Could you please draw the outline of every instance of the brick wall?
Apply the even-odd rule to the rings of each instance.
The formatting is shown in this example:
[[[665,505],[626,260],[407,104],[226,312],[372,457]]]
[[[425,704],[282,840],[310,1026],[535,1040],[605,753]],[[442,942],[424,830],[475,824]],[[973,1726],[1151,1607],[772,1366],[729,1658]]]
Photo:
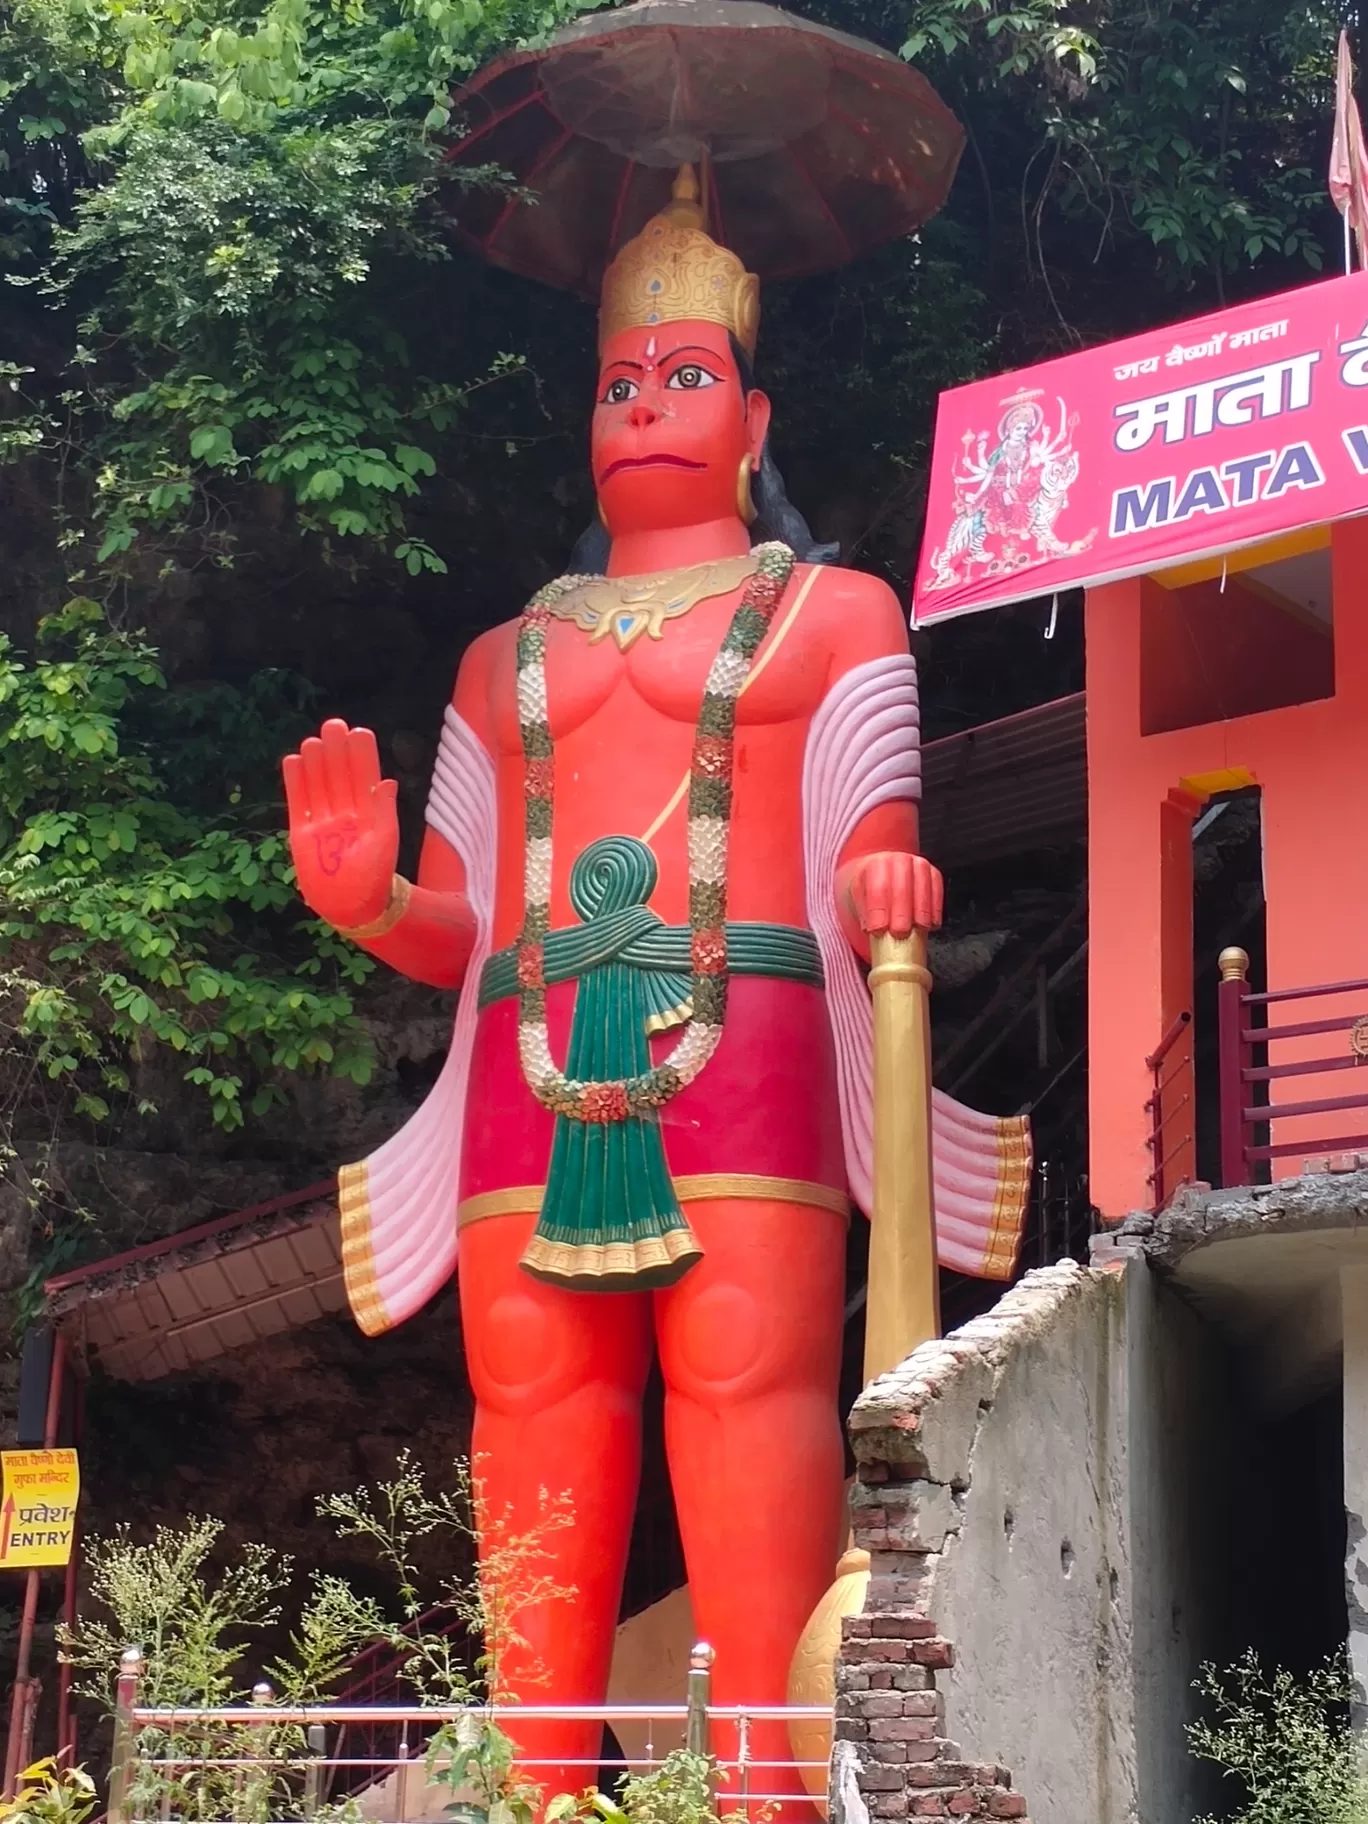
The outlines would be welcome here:
[[[938,1635],[933,1621],[903,1613],[867,1612],[844,1622],[842,1654],[837,1668],[836,1741],[854,1743],[859,1762],[858,1785],[870,1818],[974,1818],[1026,1820],[1026,1800],[1012,1789],[1008,1770],[963,1759],[960,1746],[943,1735],[943,1704],[935,1683],[937,1671],[953,1664],[953,1645]]]

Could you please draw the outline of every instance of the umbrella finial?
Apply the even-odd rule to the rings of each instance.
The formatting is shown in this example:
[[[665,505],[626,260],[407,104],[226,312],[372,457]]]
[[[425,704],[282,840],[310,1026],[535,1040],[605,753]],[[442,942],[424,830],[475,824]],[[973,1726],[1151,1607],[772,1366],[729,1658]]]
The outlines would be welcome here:
[[[699,182],[692,164],[683,164],[679,168],[672,186],[672,200],[666,212],[670,219],[681,226],[707,232],[706,203],[700,200]]]

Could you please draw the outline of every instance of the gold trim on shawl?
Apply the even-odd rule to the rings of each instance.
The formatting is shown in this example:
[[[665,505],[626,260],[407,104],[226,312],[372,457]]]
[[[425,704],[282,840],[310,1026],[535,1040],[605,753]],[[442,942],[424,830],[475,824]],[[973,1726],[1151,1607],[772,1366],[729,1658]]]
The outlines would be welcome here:
[[[794,1179],[758,1174],[713,1173],[676,1176],[672,1182],[680,1203],[728,1199],[771,1200],[824,1209],[843,1216],[849,1216],[848,1195],[831,1187]],[[505,1215],[540,1213],[544,1186],[517,1186],[468,1197],[458,1207],[458,1226]]]
[[[379,1288],[371,1240],[372,1212],[369,1199],[367,1162],[342,1166],[338,1172],[338,1189],[344,1281],[350,1306],[357,1325],[366,1336],[379,1335],[391,1327],[391,1321]]]
[[[1010,1278],[1015,1268],[1029,1196],[1033,1156],[1029,1123],[1025,1117],[999,1119],[996,1132],[997,1181],[990,1221],[989,1237],[982,1258],[981,1277],[1003,1281]]]

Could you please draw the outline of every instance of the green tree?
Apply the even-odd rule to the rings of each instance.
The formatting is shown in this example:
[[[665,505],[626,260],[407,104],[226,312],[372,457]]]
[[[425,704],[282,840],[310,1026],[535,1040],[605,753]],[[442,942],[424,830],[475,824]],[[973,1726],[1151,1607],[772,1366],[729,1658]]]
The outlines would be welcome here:
[[[278,826],[274,756],[303,722],[299,687],[284,676],[262,672],[242,691],[221,687],[168,694],[154,653],[142,640],[113,628],[96,602],[77,597],[39,628],[36,654],[23,655],[0,633],[0,1163],[82,1121],[104,1124],[147,1106],[138,1086],[139,1069],[153,1053],[179,1060],[185,1084],[206,1097],[215,1123],[229,1131],[283,1099],[282,1079],[293,1070],[323,1070],[364,1083],[373,1063],[370,1043],[355,1014],[352,994],[374,965],[305,912],[295,893],[287,846]],[[44,1202],[47,1188],[38,1170],[35,1195]]]
[[[443,563],[406,525],[405,507],[436,466],[431,444],[454,420],[471,388],[518,365],[511,357],[440,378],[427,373],[404,333],[396,289],[444,261],[447,250],[437,192],[453,82],[495,51],[538,35],[579,9],[579,0],[17,0],[0,41],[0,218],[11,277],[66,313],[69,372],[34,417],[65,484],[59,500],[73,554],[96,571],[95,594],[146,575],[163,539],[193,536],[197,551],[225,561],[232,555],[235,504],[245,483],[279,488],[304,529],[331,540],[382,540],[413,574]],[[493,170],[466,181],[500,182]]]
[[[1293,9],[1259,0],[1165,0],[1141,7],[1124,0],[1079,5],[1073,0],[895,0],[886,17],[886,29],[902,31],[902,53],[923,66],[967,124],[971,140],[959,200],[980,215],[986,258],[1030,272],[1062,324],[1093,339],[1185,310],[1172,294],[1193,293],[1200,304],[1274,288],[1321,270],[1334,235],[1325,182],[1337,32],[1355,22],[1347,6],[1328,0]],[[1110,323],[1079,321],[1070,311],[1086,296],[1094,307],[1110,293]]]

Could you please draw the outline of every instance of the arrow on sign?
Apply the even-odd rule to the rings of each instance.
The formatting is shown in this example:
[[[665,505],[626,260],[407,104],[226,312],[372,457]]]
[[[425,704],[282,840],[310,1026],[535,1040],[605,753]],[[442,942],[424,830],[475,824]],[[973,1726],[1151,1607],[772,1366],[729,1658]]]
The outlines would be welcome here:
[[[3,1521],[3,1530],[0,1534],[0,1561],[8,1556],[15,1503],[12,1493],[6,1500],[3,1508],[0,1512],[0,1517]]]

